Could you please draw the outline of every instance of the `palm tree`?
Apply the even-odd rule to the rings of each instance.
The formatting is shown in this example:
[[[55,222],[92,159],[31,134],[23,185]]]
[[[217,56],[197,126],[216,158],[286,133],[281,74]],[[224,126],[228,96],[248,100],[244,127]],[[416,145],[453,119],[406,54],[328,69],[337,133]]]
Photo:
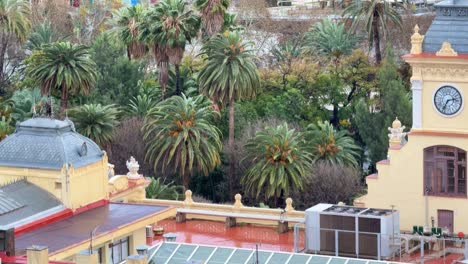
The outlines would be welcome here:
[[[201,172],[206,175],[220,164],[221,138],[221,134],[218,128],[211,123],[215,113],[210,107],[210,102],[203,97],[199,96],[192,98],[183,96],[175,96],[161,102],[147,114],[147,119],[143,128],[144,132],[144,139],[147,145],[146,152],[146,157],[154,166],[155,171],[160,169],[162,173],[177,174],[181,176],[184,188],[188,190],[189,178],[195,173]]]
[[[347,130],[337,131],[329,122],[318,122],[316,125],[314,124],[309,125],[305,133],[308,144],[311,148],[312,156],[314,161],[325,161],[330,163],[357,167],[358,163],[357,160],[359,148],[355,143],[352,137],[349,136]]]
[[[252,164],[242,178],[242,182],[248,191],[254,194],[258,198],[261,193],[265,195],[265,200],[274,197],[276,205],[278,207],[278,198],[289,193],[292,190],[302,190],[302,185],[312,161],[312,156],[302,133],[288,127],[287,123],[274,127],[266,127],[265,130],[257,132],[254,138],[250,139],[245,146],[247,153],[246,160]]]
[[[6,77],[5,74],[5,58],[8,46],[12,44],[16,39],[22,44],[27,38],[31,28],[30,13],[30,6],[28,1],[24,0],[0,0],[0,87],[3,86]]]
[[[230,0],[196,0],[194,4],[196,8],[200,11],[201,15],[202,23],[202,29],[205,36],[210,37],[220,32],[225,22],[225,15],[230,3]]]
[[[134,116],[144,118],[148,112],[156,106],[159,100],[158,99],[147,94],[140,94],[138,95],[132,99],[130,101],[128,112],[131,116]]]
[[[120,113],[116,106],[114,105],[88,104],[70,109],[68,113],[76,128],[79,133],[95,141],[98,145],[107,149],[108,145],[112,139],[114,130],[119,124],[118,118]]]
[[[304,36],[304,51],[306,52],[325,56],[332,59],[337,66],[341,58],[344,55],[349,55],[356,47],[358,39],[350,33],[346,31],[344,23],[340,22],[334,22],[328,19],[325,19],[318,23],[314,24]]]
[[[77,44],[72,44],[68,42],[58,42],[43,46],[42,50],[33,52],[30,58],[27,66],[28,74],[32,79],[41,84],[41,93],[45,96],[50,96],[50,93],[56,90],[61,92],[61,112],[64,113],[68,106],[68,100],[70,93],[75,95],[79,93],[88,94],[95,83],[97,78],[96,74],[97,70],[96,65],[91,57],[89,48],[83,45]]]
[[[29,50],[37,50],[41,49],[43,45],[50,44],[54,42],[60,42],[64,41],[69,37],[67,36],[60,36],[62,35],[56,33],[53,28],[50,22],[47,21],[34,27],[33,31],[29,37],[28,42],[26,46]]]
[[[179,79],[180,74],[179,67],[182,61],[186,44],[191,42],[196,36],[200,26],[200,18],[194,14],[193,11],[188,9],[187,4],[185,0],[162,0],[156,4],[152,10],[147,13],[146,18],[146,22],[142,24],[145,28],[142,32],[142,38],[152,45],[152,49],[156,59],[161,65],[163,73],[167,75],[167,65],[162,65],[162,62],[174,65],[176,74],[176,95],[182,95]],[[167,78],[162,83],[166,84]],[[165,93],[165,84],[163,88]]]
[[[207,61],[205,66],[200,72],[198,78],[201,93],[212,99],[215,104],[229,104],[229,136],[228,143],[230,151],[230,163],[229,175],[231,182],[235,174],[235,163],[236,165],[234,146],[234,104],[235,100],[254,97],[260,85],[260,81],[257,67],[254,62],[255,58],[249,45],[242,40],[238,32],[225,32],[210,39],[203,47],[203,52],[207,57]],[[232,181],[230,184],[232,193]]]
[[[173,181],[167,183],[161,182],[161,178],[151,178],[151,182],[146,188],[146,197],[152,199],[162,199],[175,200],[179,200],[179,197],[181,197],[183,192],[183,187],[178,185],[174,185]]]
[[[127,55],[129,59],[137,59],[143,57],[146,53],[147,48],[145,44],[139,40],[139,27],[141,22],[143,18],[143,7],[140,5],[133,6],[122,8],[114,14],[114,17],[112,21],[113,27],[111,30],[116,36],[118,39],[122,40],[127,47]]]
[[[404,7],[400,2],[396,1],[393,2],[384,0],[355,0],[343,11],[343,16],[347,17],[353,21],[352,26],[355,30],[360,23],[364,23],[364,27],[368,37],[369,47],[375,46],[374,48],[377,64],[380,64],[382,59],[380,42],[382,35],[385,38],[388,33],[388,26],[391,22],[401,29],[402,25],[402,19],[400,14],[398,13],[397,8]],[[391,6],[395,4],[395,7]]]

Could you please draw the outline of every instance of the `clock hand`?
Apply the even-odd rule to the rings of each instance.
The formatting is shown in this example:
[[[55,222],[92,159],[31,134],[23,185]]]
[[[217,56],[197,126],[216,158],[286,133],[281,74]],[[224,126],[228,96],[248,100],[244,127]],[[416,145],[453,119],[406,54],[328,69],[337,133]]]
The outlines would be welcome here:
[[[447,106],[448,102],[453,101],[454,101],[454,98],[450,99],[447,99],[442,109],[443,110],[445,110],[446,106]]]

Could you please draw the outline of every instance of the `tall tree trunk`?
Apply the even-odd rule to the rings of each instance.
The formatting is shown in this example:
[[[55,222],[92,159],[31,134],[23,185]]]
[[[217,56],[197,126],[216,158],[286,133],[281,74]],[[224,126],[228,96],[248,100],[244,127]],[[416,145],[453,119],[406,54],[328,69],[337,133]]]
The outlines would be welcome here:
[[[184,190],[185,191],[189,190],[189,177],[188,175],[184,175],[183,174],[182,179]]]
[[[4,33],[5,32],[0,32],[0,94],[3,94],[4,91],[6,86],[6,79],[4,70],[5,64],[5,60],[6,52],[8,44],[8,38],[9,38],[8,34]]]
[[[180,69],[178,64],[175,65],[176,82],[176,95],[179,96],[182,94],[181,88],[180,85]]]
[[[382,60],[381,50],[380,45],[380,37],[378,21],[379,18],[377,13],[374,13],[374,18],[372,24],[373,34],[373,38],[374,48],[376,59],[377,64],[380,64]]]
[[[229,175],[229,180],[230,196],[228,197],[232,197],[233,193],[233,183],[235,175],[236,166],[236,162],[234,140],[234,135],[235,131],[234,122],[235,122],[234,117],[234,99],[232,96],[229,101],[229,133],[228,144],[230,153],[229,172],[228,177]]]
[[[130,45],[131,44],[127,45],[127,56],[129,60],[133,59],[131,57]]]
[[[62,86],[61,96],[61,100],[60,104],[61,106],[60,111],[63,115],[64,114],[68,106],[68,89]]]
[[[336,128],[337,128],[339,123],[339,119],[338,112],[339,114],[338,108],[339,106],[337,104],[333,104],[333,115],[331,120],[331,124]]]
[[[161,86],[162,90],[162,100],[164,100],[166,96],[166,90],[168,79],[168,67],[167,62],[159,62],[158,65],[158,80]]]

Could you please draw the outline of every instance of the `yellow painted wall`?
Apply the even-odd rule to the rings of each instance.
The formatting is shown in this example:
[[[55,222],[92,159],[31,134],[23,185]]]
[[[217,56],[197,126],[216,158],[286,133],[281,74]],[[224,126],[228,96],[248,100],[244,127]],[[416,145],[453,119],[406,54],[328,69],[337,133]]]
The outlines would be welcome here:
[[[108,199],[107,155],[103,159],[92,164],[80,168],[68,167],[68,173],[65,166],[60,170],[53,170],[9,167],[0,167],[0,185],[4,185],[14,181],[23,179],[42,188],[52,194],[64,203],[65,206],[74,210],[78,208],[103,199]],[[67,173],[68,175],[68,184],[67,181]]]
[[[465,106],[458,115],[451,117],[445,117],[439,114],[435,109],[433,103],[433,96],[437,89],[444,85],[450,85],[458,89],[462,94],[464,100],[468,99],[468,85],[465,83],[455,83],[447,81],[424,81],[423,87],[422,110],[422,127],[425,129],[435,130],[454,131],[463,131],[468,132],[468,110],[466,104]]]
[[[101,160],[87,166],[76,168],[73,167],[69,168],[70,178],[70,183],[69,196],[70,202],[69,204],[70,208],[75,209],[100,200],[109,198],[108,195],[107,161]]]
[[[56,170],[34,169],[26,168],[4,167],[0,167],[0,185],[4,185],[18,180],[25,179],[30,182],[46,190],[55,196],[59,199],[62,199],[62,194],[61,189],[56,189],[56,182],[60,182],[62,177],[60,170]]]
[[[416,129],[411,129],[412,133],[408,137],[408,142],[400,149],[389,149],[389,163],[382,162],[377,165],[378,173],[377,179],[367,178],[368,194],[356,200],[363,203],[366,207],[389,208],[394,204],[400,212],[400,225],[402,230],[411,230],[413,225],[426,225],[423,176],[423,150],[427,147],[439,145],[450,145],[468,151],[468,106],[465,105],[459,114],[453,117],[445,117],[436,112],[432,102],[434,93],[438,88],[444,85],[452,85],[461,91],[464,101],[468,100],[468,61],[454,58],[406,58],[413,68],[412,80],[422,82],[421,127]],[[427,223],[431,224],[430,218],[434,217],[437,226],[437,210],[454,210],[454,232],[463,231],[468,233],[468,198],[428,197],[428,216]]]

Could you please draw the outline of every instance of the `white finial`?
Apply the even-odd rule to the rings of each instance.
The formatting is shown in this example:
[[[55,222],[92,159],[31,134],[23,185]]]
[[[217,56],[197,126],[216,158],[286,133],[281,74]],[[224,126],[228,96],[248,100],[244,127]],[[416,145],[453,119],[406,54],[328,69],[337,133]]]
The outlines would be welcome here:
[[[126,176],[130,179],[138,179],[142,177],[140,176],[142,175],[138,174],[139,167],[140,167],[138,163],[133,156],[131,156],[129,161],[126,162],[126,165],[129,171]]]

